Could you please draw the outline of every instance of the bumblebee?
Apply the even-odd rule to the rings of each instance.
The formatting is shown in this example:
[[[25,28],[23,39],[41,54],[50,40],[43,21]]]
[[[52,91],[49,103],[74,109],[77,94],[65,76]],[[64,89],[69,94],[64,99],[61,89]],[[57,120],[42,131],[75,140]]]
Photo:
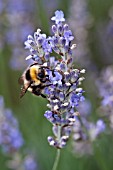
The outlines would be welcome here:
[[[47,67],[40,65],[37,64],[39,63],[36,63],[32,64],[24,71],[22,75],[19,79],[19,84],[23,85],[22,86],[20,96],[21,99],[24,96],[27,91],[29,91],[35,95],[39,96],[40,95],[45,98],[46,97],[43,93],[42,95],[42,91],[45,87],[50,85],[46,84],[47,80],[49,83],[49,76],[47,74],[47,70],[46,72]]]

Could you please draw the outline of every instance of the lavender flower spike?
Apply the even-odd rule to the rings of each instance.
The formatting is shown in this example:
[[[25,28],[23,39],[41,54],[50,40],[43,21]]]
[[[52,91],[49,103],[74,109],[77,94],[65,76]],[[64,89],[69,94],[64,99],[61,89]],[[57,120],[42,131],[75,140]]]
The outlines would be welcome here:
[[[63,23],[65,22],[64,13],[61,11],[56,10],[58,11],[55,12],[55,16],[50,19],[55,23],[52,27],[52,29],[53,35],[48,37],[45,34],[41,33],[41,29],[37,29],[37,32],[34,33],[34,36],[28,35],[28,39],[25,43],[26,47],[30,50],[30,54],[28,55],[27,59],[32,59],[36,61],[41,65],[46,66],[46,70],[48,77],[49,81],[49,85],[48,87],[48,83],[43,90],[43,94],[47,96],[46,97],[48,101],[47,107],[50,109],[46,111],[44,115],[47,119],[47,120],[51,122],[53,126],[53,129],[54,137],[49,136],[48,139],[49,144],[57,148],[63,148],[66,144],[69,138],[72,128],[73,125],[76,120],[77,112],[76,114],[76,109],[81,101],[85,100],[84,99],[83,95],[84,91],[80,86],[84,78],[84,77],[80,75],[85,73],[85,71],[83,68],[82,70],[73,68],[73,63],[72,52],[73,50],[76,46],[76,44],[72,44],[74,37],[71,30],[69,28],[68,24]],[[53,54],[56,53],[56,54],[57,55],[53,56],[50,54]]]
[[[53,32],[53,36],[48,38],[51,45],[52,50],[57,53],[61,57],[60,61],[56,58],[54,68],[51,64],[51,57],[50,60],[50,68],[54,71],[48,71],[49,78],[52,84],[52,85],[46,88],[45,89],[45,93],[46,93],[49,104],[46,106],[48,106],[50,110],[46,111],[44,115],[53,125],[53,129],[54,137],[49,136],[48,138],[48,142],[49,142],[51,146],[53,146],[57,148],[63,148],[66,144],[69,138],[72,128],[71,128],[76,120],[76,107],[80,104],[78,103],[84,100],[83,93],[84,92],[82,88],[78,88],[84,78],[80,76],[82,75],[81,74],[85,73],[85,70],[74,69],[72,66],[72,51],[75,46],[76,48],[76,45],[71,43],[74,38],[70,29],[68,25],[62,23],[65,21],[63,12],[61,11],[56,11],[55,13],[55,17],[50,18],[56,23],[52,27]]]

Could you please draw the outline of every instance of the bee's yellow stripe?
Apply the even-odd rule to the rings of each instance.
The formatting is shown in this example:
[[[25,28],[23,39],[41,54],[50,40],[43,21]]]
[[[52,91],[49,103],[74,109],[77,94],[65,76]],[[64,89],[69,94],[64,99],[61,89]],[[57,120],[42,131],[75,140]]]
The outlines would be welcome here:
[[[35,85],[39,85],[40,84],[40,80],[37,79],[38,67],[36,66],[32,66],[30,69],[30,75],[32,80],[34,81]]]

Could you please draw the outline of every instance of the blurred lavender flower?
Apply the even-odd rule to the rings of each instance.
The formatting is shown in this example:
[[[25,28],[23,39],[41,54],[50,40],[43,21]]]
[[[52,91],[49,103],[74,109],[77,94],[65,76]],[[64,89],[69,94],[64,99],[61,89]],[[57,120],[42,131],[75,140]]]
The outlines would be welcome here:
[[[10,156],[11,160],[8,160],[6,163],[7,167],[14,170],[37,170],[38,167],[33,155],[29,154],[25,154],[27,155],[23,158],[22,154],[19,153],[20,150],[24,143],[24,141],[22,137],[21,132],[19,130],[19,126],[17,121],[16,118],[14,118],[11,110],[9,109],[5,109],[4,105],[4,101],[2,96],[0,96],[0,146],[2,149],[4,154]]]
[[[74,60],[76,60],[76,62],[80,63],[80,65],[87,67],[88,67],[92,64],[91,61],[90,57],[91,53],[89,48],[89,44],[88,33],[89,29],[92,27],[93,19],[88,10],[87,1],[85,0],[73,0],[70,9],[70,16],[68,20],[71,27],[73,31],[73,33],[76,38],[77,48],[76,46]]]
[[[25,38],[28,34],[29,33],[33,31],[33,25],[31,21],[33,20],[34,11],[35,7],[35,1],[32,1],[30,0],[28,4],[26,0],[15,1],[13,0],[12,3],[8,2],[7,13],[7,17],[9,25],[9,28],[7,34],[7,38],[8,42],[12,48],[12,57],[10,61],[10,64],[11,68],[16,69],[16,70],[21,69],[26,67],[25,63],[23,62],[25,58],[26,54],[26,53],[23,49],[23,44],[20,43],[26,40],[25,39]],[[15,53],[15,51],[18,51],[18,53]],[[27,64],[29,64],[28,62]],[[22,67],[19,67],[20,66]]]
[[[24,170],[38,170],[38,168],[37,163],[33,155],[31,154],[27,154],[24,156],[23,156],[19,153],[18,152],[14,154],[11,160],[7,161],[7,167],[14,170],[21,170],[19,169]]]
[[[4,6],[3,0],[1,0],[0,3],[0,14],[3,12]]]
[[[78,107],[79,103],[80,102],[84,100],[83,94],[84,90],[81,88],[79,86],[84,79],[85,78],[80,75],[85,73],[85,70],[75,69],[72,66],[72,50],[77,46],[74,44],[72,44],[72,39],[73,41],[74,37],[72,33],[67,24],[63,23],[65,20],[64,15],[62,11],[56,11],[55,16],[50,19],[56,23],[52,27],[53,36],[46,37],[46,35],[41,33],[41,31],[39,28],[34,34],[34,36],[29,35],[27,41],[25,42],[26,48],[30,49],[30,55],[25,59],[32,59],[38,62],[38,63],[47,67],[46,71],[47,71],[49,77],[50,85],[48,86],[44,89],[44,93],[47,97],[47,99],[49,103],[47,105],[50,110],[46,111],[44,115],[53,125],[53,129],[54,137],[49,136],[48,138],[48,142],[49,142],[51,146],[53,146],[57,148],[63,148],[66,144],[71,132],[71,127],[75,121],[76,119],[76,108]],[[57,57],[51,56],[51,53],[54,51],[57,55]]]
[[[0,144],[2,148],[4,153],[10,154],[19,150],[22,146],[24,142],[21,134],[19,130],[19,128],[17,120],[13,117],[12,112],[10,109],[5,109],[4,106],[4,102],[2,97],[0,97]]]
[[[36,161],[33,155],[27,155],[24,159],[23,163],[24,167],[24,170],[37,170],[38,168]]]
[[[90,101],[86,99],[85,100],[81,102],[77,108],[77,110],[80,114],[81,116],[85,117],[86,116],[90,116],[92,110],[92,106]]]
[[[85,105],[84,106],[84,110],[80,109],[77,109],[81,111],[79,114],[78,118],[75,122],[73,126],[73,139],[72,143],[73,147],[73,152],[79,156],[82,156],[88,154],[93,154],[93,145],[92,147],[93,142],[97,139],[98,136],[105,131],[106,126],[103,120],[102,119],[98,119],[96,123],[94,123],[90,121],[89,120],[89,115],[90,114],[86,114],[86,112],[88,113],[89,111],[89,107],[87,107],[87,104]],[[82,104],[81,102],[80,105]],[[91,109],[90,112],[91,114]],[[85,113],[84,111],[85,109]],[[89,102],[88,104],[89,105]]]
[[[33,20],[35,15],[34,16],[35,7],[36,9],[35,1],[29,0],[29,4],[27,1],[28,0],[21,0],[17,1],[13,0],[8,0],[4,1],[0,1],[0,28],[1,32],[0,39],[0,46],[5,49],[6,45],[10,46],[11,57],[12,56],[9,63],[12,69],[14,69],[18,70],[27,66],[27,64],[23,62],[25,58],[26,54],[25,50],[23,50],[23,46],[22,42],[25,41],[25,38],[28,34],[29,33],[33,31],[33,25],[31,21]],[[18,54],[14,52],[18,50]],[[22,67],[19,67],[20,66]]]
[[[102,70],[100,77],[96,82],[96,84],[98,88],[100,97],[102,98],[102,100],[100,108],[98,110],[99,114],[103,117],[107,118],[107,122],[110,124],[108,124],[111,128],[113,131],[113,66],[111,66],[113,65],[109,66],[106,68]]]
[[[5,4],[3,0],[1,0],[0,3],[0,51],[1,51],[5,44],[4,40],[5,38],[6,24],[7,20],[6,22],[7,19],[6,18],[5,12],[6,6],[6,2]]]

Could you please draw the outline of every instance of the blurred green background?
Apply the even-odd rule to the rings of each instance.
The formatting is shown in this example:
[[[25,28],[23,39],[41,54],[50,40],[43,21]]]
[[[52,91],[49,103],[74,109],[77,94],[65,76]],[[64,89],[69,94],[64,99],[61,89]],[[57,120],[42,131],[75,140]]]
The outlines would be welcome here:
[[[80,7],[84,1],[87,7],[86,10],[91,16],[93,21],[92,22],[91,27],[88,28],[88,36],[86,44],[88,40],[88,47],[90,50],[90,59],[96,68],[97,72],[100,72],[102,68],[110,64],[113,64],[113,26],[110,32],[111,36],[107,35],[112,39],[104,39],[105,33],[104,29],[111,23],[113,24],[113,11],[112,14],[112,18],[110,11],[113,6],[113,0],[70,0],[54,0],[56,1],[48,0],[31,0],[33,1],[24,0],[22,1],[24,5],[22,10],[24,11],[19,17],[18,9],[16,9],[18,2],[11,0],[10,1],[6,0],[0,0],[0,47],[0,93],[4,98],[5,102],[5,106],[12,109],[14,116],[18,119],[21,131],[25,140],[25,144],[22,150],[29,149],[35,154],[40,170],[48,170],[52,169],[53,162],[55,157],[56,149],[50,147],[47,141],[47,136],[52,135],[52,125],[47,121],[43,115],[47,108],[46,105],[47,104],[46,99],[42,99],[41,97],[35,97],[28,93],[21,99],[19,98],[20,88],[18,84],[18,79],[26,67],[25,65],[16,68],[13,64],[26,63],[24,60],[28,53],[24,49],[24,42],[27,38],[27,35],[32,34],[37,28],[41,28],[42,32],[49,34],[51,26],[50,18],[54,15],[54,11],[58,9],[63,10],[68,23],[72,22],[75,26],[75,31],[77,26],[73,16],[71,19],[71,14],[75,12],[75,10],[71,11],[72,4],[78,2]],[[94,143],[94,155],[85,155],[81,157],[77,157],[77,152],[76,154],[72,153],[71,140],[69,141],[67,146],[63,149],[62,149],[60,162],[57,170],[85,170],[83,169],[92,170],[113,170],[113,137],[110,135],[104,135]],[[96,94],[97,92],[94,85],[95,81],[92,77],[94,70],[88,66],[86,66],[87,73],[86,73],[84,85],[86,96],[91,100],[93,109],[92,118],[95,118],[95,110],[99,104],[99,100]],[[8,158],[0,151],[0,170],[8,170],[5,164],[5,162]],[[82,62],[78,61],[79,66],[83,68],[84,64],[84,58],[80,61]],[[13,52],[14,48],[18,51],[15,56]],[[80,22],[82,22],[83,16],[81,12]],[[12,18],[18,14],[18,16],[16,19]],[[27,31],[27,24],[31,26],[29,28]],[[93,88],[89,88],[87,89],[88,85]],[[18,59],[23,57],[22,61]],[[15,9],[14,14],[12,8]],[[25,11],[25,17],[23,17]],[[75,66],[76,64],[76,60],[75,58]],[[9,7],[12,5],[14,7]],[[75,42],[76,44],[76,37]],[[76,57],[76,51],[75,54]]]

